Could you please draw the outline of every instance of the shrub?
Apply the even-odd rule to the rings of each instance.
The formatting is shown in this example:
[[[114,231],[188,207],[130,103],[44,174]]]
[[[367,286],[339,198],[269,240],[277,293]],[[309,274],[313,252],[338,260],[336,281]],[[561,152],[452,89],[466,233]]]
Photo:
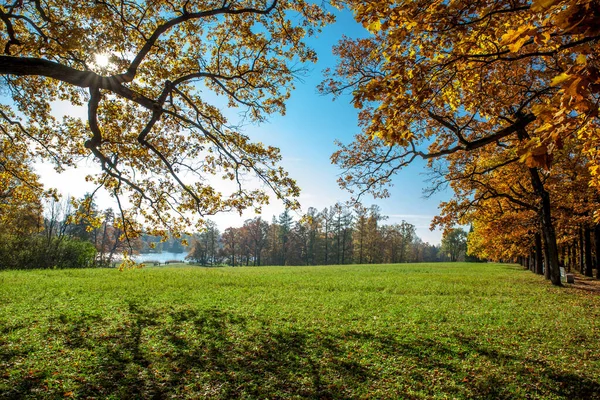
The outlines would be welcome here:
[[[3,235],[0,239],[0,269],[23,269],[46,268],[88,268],[94,266],[96,251],[95,246],[90,242],[69,238],[58,238],[54,237],[49,239],[40,235],[27,236]]]

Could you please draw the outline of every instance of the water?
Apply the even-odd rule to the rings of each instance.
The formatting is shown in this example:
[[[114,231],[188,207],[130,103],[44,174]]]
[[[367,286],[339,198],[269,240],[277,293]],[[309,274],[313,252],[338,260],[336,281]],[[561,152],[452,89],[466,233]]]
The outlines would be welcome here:
[[[170,261],[174,260],[181,261],[185,261],[185,257],[187,256],[188,252],[179,253],[165,252],[160,253],[152,253],[140,254],[133,257],[136,262],[158,261],[162,263],[166,261]]]

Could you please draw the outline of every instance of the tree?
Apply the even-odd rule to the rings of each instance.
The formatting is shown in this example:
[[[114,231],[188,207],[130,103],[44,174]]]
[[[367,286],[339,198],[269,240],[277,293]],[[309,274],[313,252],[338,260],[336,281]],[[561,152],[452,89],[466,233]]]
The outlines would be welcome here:
[[[321,212],[319,216],[323,223],[324,245],[324,264],[327,265],[331,263],[332,258],[330,257],[331,253],[330,239],[330,235],[333,230],[333,225],[335,217],[333,207],[329,208],[325,207]]]
[[[0,269],[9,268],[27,268],[22,263],[23,258],[21,255],[29,252],[31,243],[29,239],[43,230],[43,213],[42,200],[44,196],[42,186],[38,181],[38,176],[31,173],[28,167],[28,154],[22,146],[17,146],[22,153],[19,158],[13,151],[13,144],[8,140],[0,136]]]
[[[292,228],[293,219],[290,214],[289,209],[286,208],[283,213],[280,214],[278,220],[280,248],[281,250],[279,265],[287,265],[288,258],[288,254],[290,249],[290,236]]]
[[[11,152],[27,152],[39,159],[53,162],[59,171],[83,157],[93,155],[102,172],[88,179],[105,188],[117,199],[122,227],[127,238],[142,231],[138,220],[155,227],[150,233],[165,235],[166,230],[185,230],[197,219],[225,210],[241,211],[250,207],[259,208],[269,200],[266,189],[242,186],[242,175],[254,175],[290,207],[297,207],[298,186],[277,163],[280,159],[278,149],[251,142],[203,93],[210,91],[227,102],[228,107],[241,107],[249,121],[262,121],[273,113],[283,113],[296,75],[303,71],[298,65],[316,60],[315,52],[304,44],[303,38],[316,32],[333,18],[319,7],[304,1],[256,0],[207,1],[189,0],[150,0],[128,1],[106,0],[92,2],[16,0],[2,5],[0,11],[2,22],[0,67],[5,93],[14,105],[0,107],[0,138],[17,144]],[[87,122],[68,115],[61,120],[51,115],[52,102],[67,101],[74,106],[87,106]],[[211,184],[210,175],[233,182],[229,189],[218,190]],[[124,194],[133,207],[127,213],[123,208]],[[27,164],[16,167],[26,172],[31,177]],[[3,165],[8,156],[2,152],[0,161]]]
[[[100,227],[101,221],[101,215],[95,202],[93,197],[90,193],[86,193],[82,199],[78,200],[73,200],[73,202],[77,207],[73,214],[68,216],[67,221],[68,225],[68,231],[69,235],[86,241],[92,241],[94,229],[95,230]]]
[[[239,264],[240,248],[240,241],[241,237],[239,228],[228,227],[222,234],[223,249],[222,249],[224,256],[228,259],[229,265],[234,267]]]
[[[451,262],[456,262],[465,253],[467,242],[467,233],[463,229],[458,228],[445,231],[442,240],[442,250],[448,254]]]
[[[383,261],[382,247],[383,247],[382,239],[379,224],[379,222],[387,218],[381,215],[380,208],[376,205],[372,205],[369,209],[369,215],[366,224],[366,261],[370,263],[377,263]]]
[[[214,221],[208,220],[205,225],[204,230],[198,234],[195,234],[192,240],[191,248],[186,258],[194,261],[203,265],[216,265],[219,251],[219,240],[220,236],[219,231]]]
[[[399,262],[408,262],[408,255],[409,253],[408,248],[413,242],[416,237],[415,226],[403,220],[400,225],[396,229],[398,230],[400,238],[399,249]]]
[[[247,220],[244,224],[249,240],[252,252],[253,261],[254,265],[259,266],[261,265],[261,260],[263,251],[266,245],[268,230],[268,223],[260,217],[257,217],[251,220]]]
[[[303,222],[306,224],[308,232],[307,265],[316,265],[320,263],[320,259],[322,239],[321,231],[322,223],[323,222],[320,214],[317,209],[313,207],[309,207],[306,214],[303,218]]]
[[[109,266],[113,263],[113,259],[116,254],[121,251],[129,250],[129,245],[125,242],[122,234],[122,230],[115,226],[115,215],[113,210],[110,208],[104,211],[100,228],[95,230],[94,240],[98,254],[97,255],[97,263],[103,266]]]
[[[352,260],[352,245],[353,217],[351,211],[344,205],[338,202],[334,205],[330,211],[330,216],[333,216],[334,235],[335,242],[336,258],[337,264],[345,264]]]
[[[370,191],[379,196],[388,196],[387,187],[396,172],[417,159],[448,161],[452,157],[471,157],[482,152],[494,152],[497,147],[510,149],[513,156],[492,167],[499,170],[511,163],[520,163],[522,169],[527,172],[537,198],[543,235],[548,249],[550,273],[553,284],[560,285],[557,242],[553,224],[550,195],[540,175],[551,166],[555,152],[574,136],[585,140],[589,147],[597,147],[598,58],[598,1],[554,1],[514,2],[510,1],[478,2],[461,1],[441,2],[418,0],[410,2],[339,1],[353,9],[355,16],[373,35],[365,39],[352,40],[345,37],[335,50],[341,61],[321,87],[321,91],[337,95],[348,89],[352,90],[354,105],[361,110],[360,119],[363,130],[351,145],[343,145],[331,158],[346,171],[340,179],[341,186],[362,193]]]
[[[473,225],[471,225],[469,231],[467,235],[467,240],[465,254],[465,261],[470,262],[479,262],[486,261],[481,259],[474,254],[475,252],[471,251],[469,243],[470,242],[472,237],[475,236]],[[541,252],[541,246],[542,245],[538,246],[536,241],[536,249],[539,249]],[[538,234],[537,238],[541,239]]]
[[[393,263],[403,263],[409,261],[410,246],[419,245],[414,243],[416,238],[415,226],[403,220],[400,224],[395,224],[382,227],[383,245],[381,246],[383,251],[383,258],[384,262]],[[419,261],[418,254],[415,260]]]
[[[355,233],[354,238],[355,260],[360,264],[362,264],[365,258],[365,241],[367,233],[368,208],[362,205],[361,203],[357,203],[354,207],[355,217]]]
[[[31,158],[26,148],[11,141],[10,129],[3,138],[0,133],[0,234],[18,233],[27,234],[40,231],[42,226],[42,200],[51,193],[45,193],[37,175],[32,173],[29,166]],[[0,111],[5,106],[0,106]]]

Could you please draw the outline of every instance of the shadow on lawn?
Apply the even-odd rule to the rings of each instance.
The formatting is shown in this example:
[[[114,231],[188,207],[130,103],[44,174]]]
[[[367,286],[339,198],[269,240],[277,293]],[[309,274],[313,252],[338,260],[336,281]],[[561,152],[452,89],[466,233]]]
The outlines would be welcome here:
[[[128,322],[123,324],[109,336],[94,337],[94,325],[104,322],[93,317],[83,317],[79,320],[65,320],[60,328],[50,332],[69,346],[71,351],[93,349],[95,356],[85,369],[79,370],[70,390],[76,397],[151,398],[313,398],[317,399],[362,398],[379,389],[378,398],[407,398],[426,397],[490,398],[498,399],[515,397],[514,387],[533,397],[557,396],[572,399],[594,398],[600,394],[600,383],[573,374],[558,372],[542,362],[516,358],[509,353],[491,349],[471,338],[456,336],[437,339],[399,338],[389,335],[340,330],[336,333],[295,329],[289,325],[275,325],[213,309],[200,311],[188,308],[157,311],[130,304]],[[44,384],[42,375],[26,376],[13,384],[9,397],[63,397],[64,390],[52,392]],[[487,361],[471,367],[463,361],[466,356],[476,354]],[[486,366],[491,366],[495,372],[490,372]]]

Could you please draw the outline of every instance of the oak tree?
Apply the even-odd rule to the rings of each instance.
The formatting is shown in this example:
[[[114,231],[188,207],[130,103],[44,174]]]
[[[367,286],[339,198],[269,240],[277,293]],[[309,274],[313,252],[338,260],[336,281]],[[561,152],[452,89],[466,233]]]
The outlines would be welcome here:
[[[258,208],[267,203],[270,191],[294,208],[299,190],[295,183],[279,165],[279,149],[251,141],[240,129],[239,123],[262,121],[273,113],[283,113],[296,75],[302,72],[302,63],[316,61],[316,54],[302,41],[333,19],[317,5],[303,1],[269,0],[138,0],[13,0],[0,4],[0,50],[0,72],[4,99],[0,111],[0,139],[3,147],[0,163],[7,164],[11,160],[13,171],[28,170],[27,164],[12,165],[22,155],[29,154],[37,159],[52,162],[59,171],[91,155],[101,167],[101,173],[86,178],[116,198],[121,214],[120,227],[126,236],[139,234],[142,223],[154,227],[150,233],[165,234],[166,230],[184,230],[194,221],[224,210],[241,211],[250,207]],[[51,110],[59,102],[87,108],[87,118],[83,120],[69,115],[59,118]],[[244,118],[240,121],[231,118],[224,108],[238,110]],[[243,185],[246,175],[258,181],[257,185]],[[231,183],[227,189],[213,183],[222,179]],[[7,141],[12,145],[10,158],[5,151]]]

